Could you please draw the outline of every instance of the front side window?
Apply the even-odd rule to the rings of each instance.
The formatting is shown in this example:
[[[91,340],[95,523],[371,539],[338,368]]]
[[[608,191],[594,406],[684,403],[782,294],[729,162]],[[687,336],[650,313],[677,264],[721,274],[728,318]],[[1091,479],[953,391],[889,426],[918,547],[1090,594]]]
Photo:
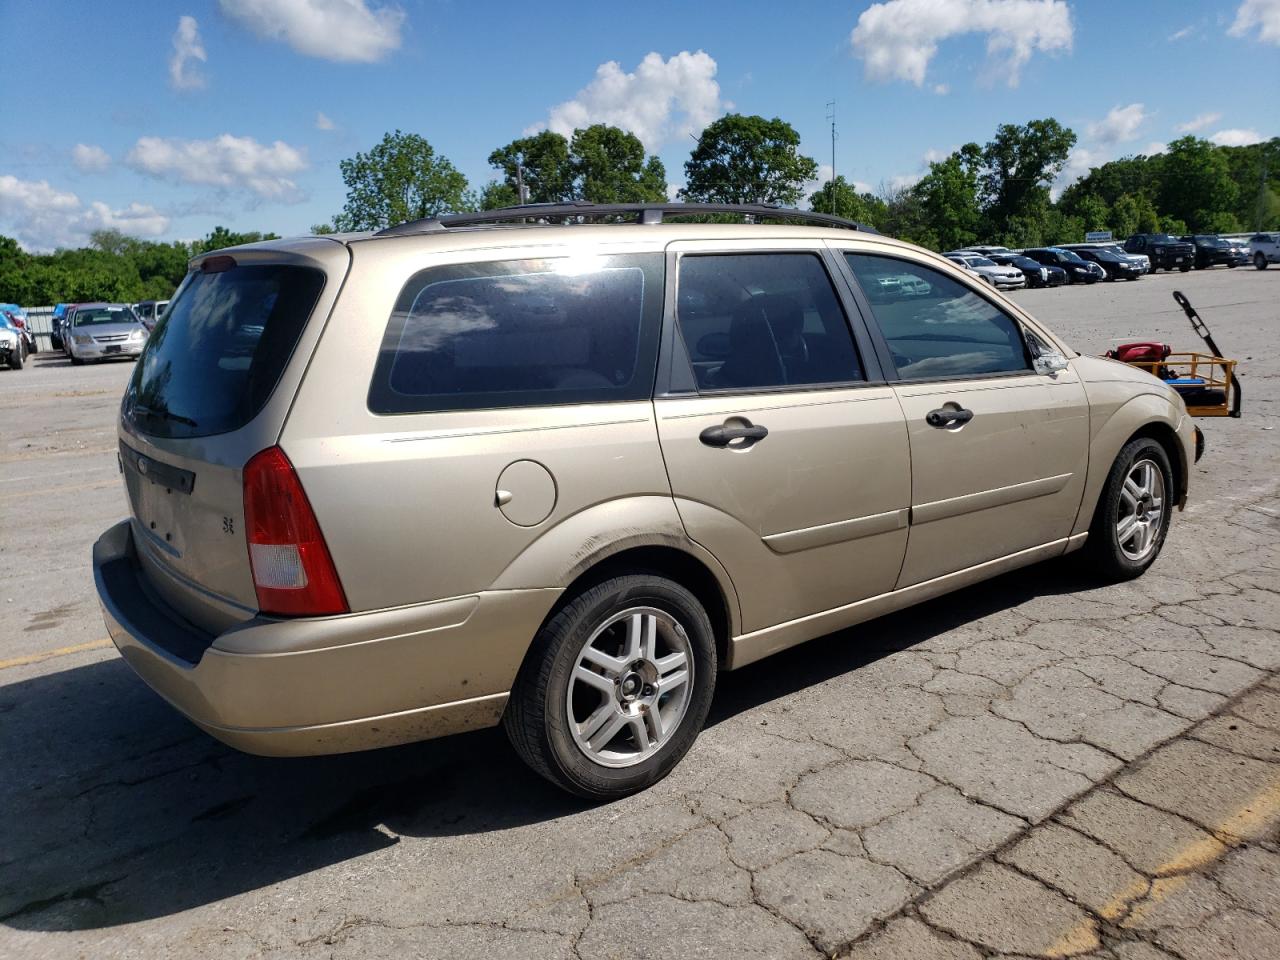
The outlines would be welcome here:
[[[1030,367],[1018,324],[993,304],[964,284],[930,267],[885,256],[850,253],[846,257],[867,298],[900,376],[905,379],[964,377],[1028,371]],[[885,285],[884,278],[913,277],[913,287],[927,291],[907,296],[902,291],[903,283]]]
[[[848,322],[820,256],[809,253],[686,255],[680,259],[677,310],[678,326],[691,362],[699,391],[762,389],[844,383],[865,380],[853,343]]]
[[[429,268],[411,278],[400,294],[383,339],[368,398],[369,410],[383,414],[637,400],[652,395],[662,297],[662,255],[564,257],[476,263]]]

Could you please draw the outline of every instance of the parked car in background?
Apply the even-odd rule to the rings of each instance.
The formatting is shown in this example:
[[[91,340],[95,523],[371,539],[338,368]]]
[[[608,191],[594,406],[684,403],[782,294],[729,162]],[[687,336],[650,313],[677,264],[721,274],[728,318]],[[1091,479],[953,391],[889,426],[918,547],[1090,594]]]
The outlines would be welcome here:
[[[1023,273],[1028,287],[1039,288],[1056,286],[1068,283],[1067,273],[1059,267],[1041,264],[1034,260],[1020,254],[1010,253],[994,253],[989,257],[997,264],[1018,269]]]
[[[54,306],[51,318],[51,347],[56,350],[60,350],[63,348],[62,337],[62,326],[68,304],[64,303],[59,303]]]
[[[1206,269],[1220,264],[1232,268],[1249,262],[1249,258],[1238,252],[1228,243],[1216,235],[1211,234],[1186,235],[1179,239],[1194,246],[1194,269]]]
[[[0,304],[0,313],[6,317],[14,328],[18,329],[24,340],[28,355],[39,352],[36,337],[32,330],[26,312],[16,305],[10,304]]]
[[[1059,267],[1066,273],[1069,282],[1073,284],[1091,284],[1105,278],[1105,273],[1099,265],[1088,262],[1073,251],[1055,247],[1043,247],[1024,250],[1023,255],[1041,264]]]
[[[1026,283],[1026,279],[1021,270],[1008,266],[1003,266],[982,255],[966,251],[952,251],[944,254],[949,259],[966,267],[978,275],[985,281],[998,289],[1009,290],[1022,288]]]
[[[1166,234],[1155,233],[1153,234],[1135,234],[1126,239],[1123,248],[1126,252],[1146,254],[1150,259],[1152,274],[1161,269],[1177,269],[1184,273],[1190,271],[1194,265],[1195,249],[1191,243],[1178,240]]]
[[[20,329],[13,324],[7,313],[0,312],[0,362],[13,369],[17,370],[22,368],[28,355],[27,345]]]
[[[1221,238],[1240,256],[1243,257],[1243,263],[1251,263],[1253,258],[1248,238],[1240,237],[1225,237]]]
[[[1124,250],[1120,244],[1115,242],[1093,242],[1087,243],[1060,244],[1062,248],[1078,252],[1084,249],[1092,249],[1109,252],[1123,260],[1127,260],[1139,266],[1142,275],[1150,272],[1151,262],[1149,257],[1144,254],[1132,253]]]
[[[1262,270],[1272,263],[1280,263],[1280,232],[1260,232],[1250,237],[1249,244],[1252,260],[1256,269]]]
[[[164,309],[170,301],[167,300],[144,300],[134,306],[134,311],[138,318],[149,331],[153,330]]]
[[[605,801],[640,791],[666,777],[697,739],[722,672],[1005,571],[1084,548],[1093,577],[1131,581],[1155,562],[1194,476],[1195,428],[1175,390],[1139,369],[1078,353],[1031,316],[931,251],[799,211],[730,206],[725,213],[786,217],[790,225],[670,223],[681,205],[581,205],[497,210],[400,225],[357,239],[298,238],[200,254],[138,365],[119,405],[116,434],[129,516],[102,533],[91,556],[107,630],[136,674],[207,732],[243,750],[277,756],[349,752],[503,724],[516,752],[539,774],[572,793]],[[529,216],[632,223],[512,227]]]
[[[1120,279],[1137,280],[1145,272],[1140,263],[1127,257],[1122,257],[1108,250],[1101,248],[1083,247],[1070,250],[1083,259],[1102,267],[1107,280],[1112,281]]]
[[[965,247],[962,252],[972,252],[980,254],[984,256],[991,257],[995,254],[1008,254],[1012,252],[1008,247],[996,245],[977,245]]]
[[[74,312],[68,332],[72,364],[80,365],[87,361],[120,358],[136,359],[141,353],[148,339],[148,332],[128,304],[91,303],[78,305]]]

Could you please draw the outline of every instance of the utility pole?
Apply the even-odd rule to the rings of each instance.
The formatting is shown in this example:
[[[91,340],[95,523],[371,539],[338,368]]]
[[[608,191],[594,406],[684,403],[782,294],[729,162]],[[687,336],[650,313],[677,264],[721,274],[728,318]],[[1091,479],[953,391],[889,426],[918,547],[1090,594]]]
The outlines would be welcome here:
[[[516,169],[516,175],[519,204],[523,205],[528,202],[528,193],[523,176],[523,166],[517,162]]]
[[[829,181],[829,203],[830,207],[829,211],[833,216],[836,212],[835,184],[836,168],[836,141],[837,137],[836,124],[836,100],[827,102],[827,118],[831,123],[831,175]]]

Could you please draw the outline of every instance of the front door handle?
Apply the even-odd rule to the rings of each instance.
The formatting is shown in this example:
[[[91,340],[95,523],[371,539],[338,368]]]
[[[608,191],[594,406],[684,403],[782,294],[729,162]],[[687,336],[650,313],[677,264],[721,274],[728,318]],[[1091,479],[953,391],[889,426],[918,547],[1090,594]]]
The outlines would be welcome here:
[[[972,411],[964,408],[941,408],[930,411],[926,416],[926,422],[931,426],[937,428],[947,428],[955,426],[960,426],[971,421],[974,415]]]
[[[705,429],[700,433],[699,438],[702,443],[708,446],[719,448],[729,447],[735,441],[743,441],[735,444],[734,449],[746,448],[767,437],[769,432],[767,427],[753,424],[745,418],[739,418],[738,422],[712,426]]]

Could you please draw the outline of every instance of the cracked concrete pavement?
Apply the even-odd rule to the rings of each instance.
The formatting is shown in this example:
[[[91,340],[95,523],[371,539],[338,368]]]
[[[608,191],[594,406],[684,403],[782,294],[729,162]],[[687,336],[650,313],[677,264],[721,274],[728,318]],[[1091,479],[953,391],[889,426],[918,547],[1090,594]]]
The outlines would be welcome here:
[[[1176,517],[1164,554],[1144,579],[1101,588],[1073,563],[1044,564],[801,647],[723,678],[707,729],[672,777],[639,797],[591,808],[558,793],[520,765],[497,731],[346,757],[275,761],[232,753],[189,726],[144,687],[107,647],[88,576],[88,544],[122,509],[109,426],[127,365],[73,370],[50,357],[0,381],[6,436],[0,443],[0,557],[9,571],[0,627],[0,948],[5,957],[645,957],[878,958],[1079,957],[1119,960],[1273,958],[1280,949],[1280,443],[1280,361],[1261,352],[1275,334],[1280,272],[1216,271],[1086,288],[1020,293],[1017,298],[1087,353],[1135,338],[1198,346],[1169,292],[1184,289],[1224,346],[1245,362],[1246,418],[1203,422],[1210,453],[1195,470],[1189,509]]]

